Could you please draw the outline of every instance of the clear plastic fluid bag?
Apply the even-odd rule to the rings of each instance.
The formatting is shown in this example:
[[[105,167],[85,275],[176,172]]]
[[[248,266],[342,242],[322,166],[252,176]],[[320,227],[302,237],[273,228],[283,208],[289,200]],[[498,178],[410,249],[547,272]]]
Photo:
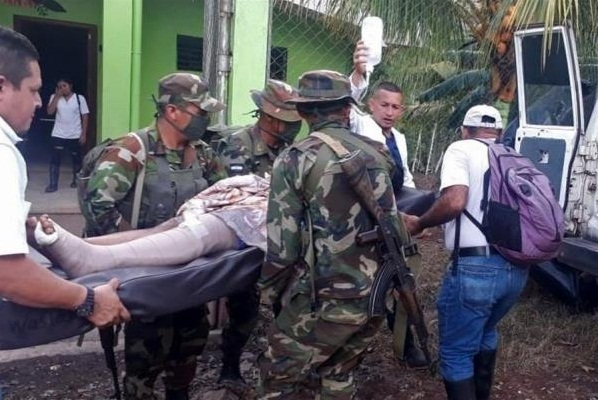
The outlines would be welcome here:
[[[372,16],[364,18],[361,28],[361,38],[368,50],[368,54],[366,68],[368,74],[372,72],[375,66],[380,63],[382,54],[383,38],[383,22],[381,18]]]

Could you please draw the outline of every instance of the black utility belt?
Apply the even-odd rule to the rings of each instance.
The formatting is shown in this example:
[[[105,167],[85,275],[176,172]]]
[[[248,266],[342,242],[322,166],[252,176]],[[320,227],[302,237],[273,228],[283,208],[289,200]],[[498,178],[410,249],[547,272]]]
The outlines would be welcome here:
[[[459,257],[485,256],[499,254],[497,250],[496,250],[491,246],[478,246],[474,247],[470,247],[460,248],[458,253]]]

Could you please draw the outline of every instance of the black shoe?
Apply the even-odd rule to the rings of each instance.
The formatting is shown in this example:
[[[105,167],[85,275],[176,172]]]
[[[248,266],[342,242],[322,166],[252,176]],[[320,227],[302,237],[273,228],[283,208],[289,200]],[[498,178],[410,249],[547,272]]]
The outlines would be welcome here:
[[[218,384],[230,390],[236,394],[242,395],[249,387],[241,375],[240,368],[238,364],[231,365],[224,363],[218,380]]]
[[[74,180],[69,186],[71,187],[69,188],[77,188],[77,184]]]
[[[57,190],[57,186],[54,186],[50,185],[46,187],[44,191],[47,193],[49,193],[56,192]]]

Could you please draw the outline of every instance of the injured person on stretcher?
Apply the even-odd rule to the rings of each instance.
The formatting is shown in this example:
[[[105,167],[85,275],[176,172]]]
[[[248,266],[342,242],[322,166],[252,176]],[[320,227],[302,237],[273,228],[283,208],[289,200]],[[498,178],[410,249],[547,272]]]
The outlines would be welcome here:
[[[35,240],[45,255],[62,268],[69,277],[74,278],[101,271],[118,268],[178,265],[217,251],[255,246],[265,251],[266,243],[266,215],[269,187],[269,181],[256,175],[244,175],[228,178],[220,181],[188,200],[178,211],[175,217],[154,228],[120,232],[103,236],[82,239],[65,230],[45,215],[38,218],[34,233]]]

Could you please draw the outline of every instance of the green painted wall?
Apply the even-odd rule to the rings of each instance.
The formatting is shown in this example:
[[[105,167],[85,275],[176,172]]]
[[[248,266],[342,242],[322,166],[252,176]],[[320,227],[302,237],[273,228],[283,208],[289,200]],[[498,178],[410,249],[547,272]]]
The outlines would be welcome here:
[[[199,37],[203,37],[203,11],[204,5],[203,1],[193,0],[144,0],[143,9],[142,43],[141,66],[141,85],[139,97],[140,111],[138,126],[145,126],[152,122],[155,108],[151,100],[151,94],[157,95],[157,83],[160,77],[172,72],[176,72],[176,46],[177,34]]]
[[[287,75],[286,82],[297,88],[299,75],[307,71],[321,69],[327,69],[349,74],[352,68],[352,54],[354,47],[353,42],[347,38],[331,35],[321,23],[303,16],[299,17],[283,13],[275,8],[272,14],[272,26],[271,47],[282,47],[287,49]],[[303,123],[298,138],[304,138],[308,133],[307,124]]]
[[[138,97],[139,116],[137,121],[130,121],[131,100],[132,0],[59,0],[68,13],[51,13],[44,17],[40,17],[34,9],[4,5],[0,5],[0,24],[11,27],[14,14],[91,24],[98,26],[98,41],[103,50],[98,54],[98,141],[120,135],[133,127],[141,127],[151,123],[155,109],[150,96],[157,93],[157,82],[160,77],[176,70],[176,34],[203,37],[203,12],[204,2],[200,0],[142,0],[142,28],[140,85]],[[231,41],[233,56],[228,92],[229,96],[228,118],[229,124],[246,124],[255,121],[245,114],[255,108],[249,96],[249,90],[263,87],[266,77],[266,66],[269,55],[268,42],[268,23],[271,11],[271,0],[236,0]],[[299,75],[307,70],[327,68],[347,73],[350,69],[352,44],[329,35],[324,28],[316,22],[285,15],[274,8],[272,12],[272,29],[271,46],[286,47],[288,54],[287,82],[296,86]]]
[[[105,139],[117,137],[129,131],[130,122],[131,74],[132,2],[119,0],[103,0],[103,29],[99,39],[102,46],[102,69],[100,83],[100,93],[102,93],[99,110],[99,125],[97,143]]]
[[[263,88],[267,76],[266,71],[268,53],[268,23],[270,15],[271,0],[235,0],[234,5],[233,29],[231,42],[232,56],[232,68],[229,81],[228,123],[232,125],[239,125],[253,123],[254,121],[247,113],[256,108],[250,97],[250,90]]]
[[[58,20],[85,23],[96,25],[100,25],[102,14],[102,2],[97,0],[59,0],[59,3],[68,11],[64,13],[49,12],[47,16],[40,16],[34,8],[29,8],[14,6],[10,6],[3,3],[0,6],[0,25],[13,27],[13,16],[18,15]]]
[[[297,86],[298,77],[304,72],[316,69],[328,69],[347,74],[352,70],[352,52],[355,45],[346,38],[339,38],[330,34],[322,24],[313,20],[302,17],[293,17],[274,9],[273,16],[271,46],[276,47],[282,47],[287,49],[288,64],[286,81],[293,86]]]

